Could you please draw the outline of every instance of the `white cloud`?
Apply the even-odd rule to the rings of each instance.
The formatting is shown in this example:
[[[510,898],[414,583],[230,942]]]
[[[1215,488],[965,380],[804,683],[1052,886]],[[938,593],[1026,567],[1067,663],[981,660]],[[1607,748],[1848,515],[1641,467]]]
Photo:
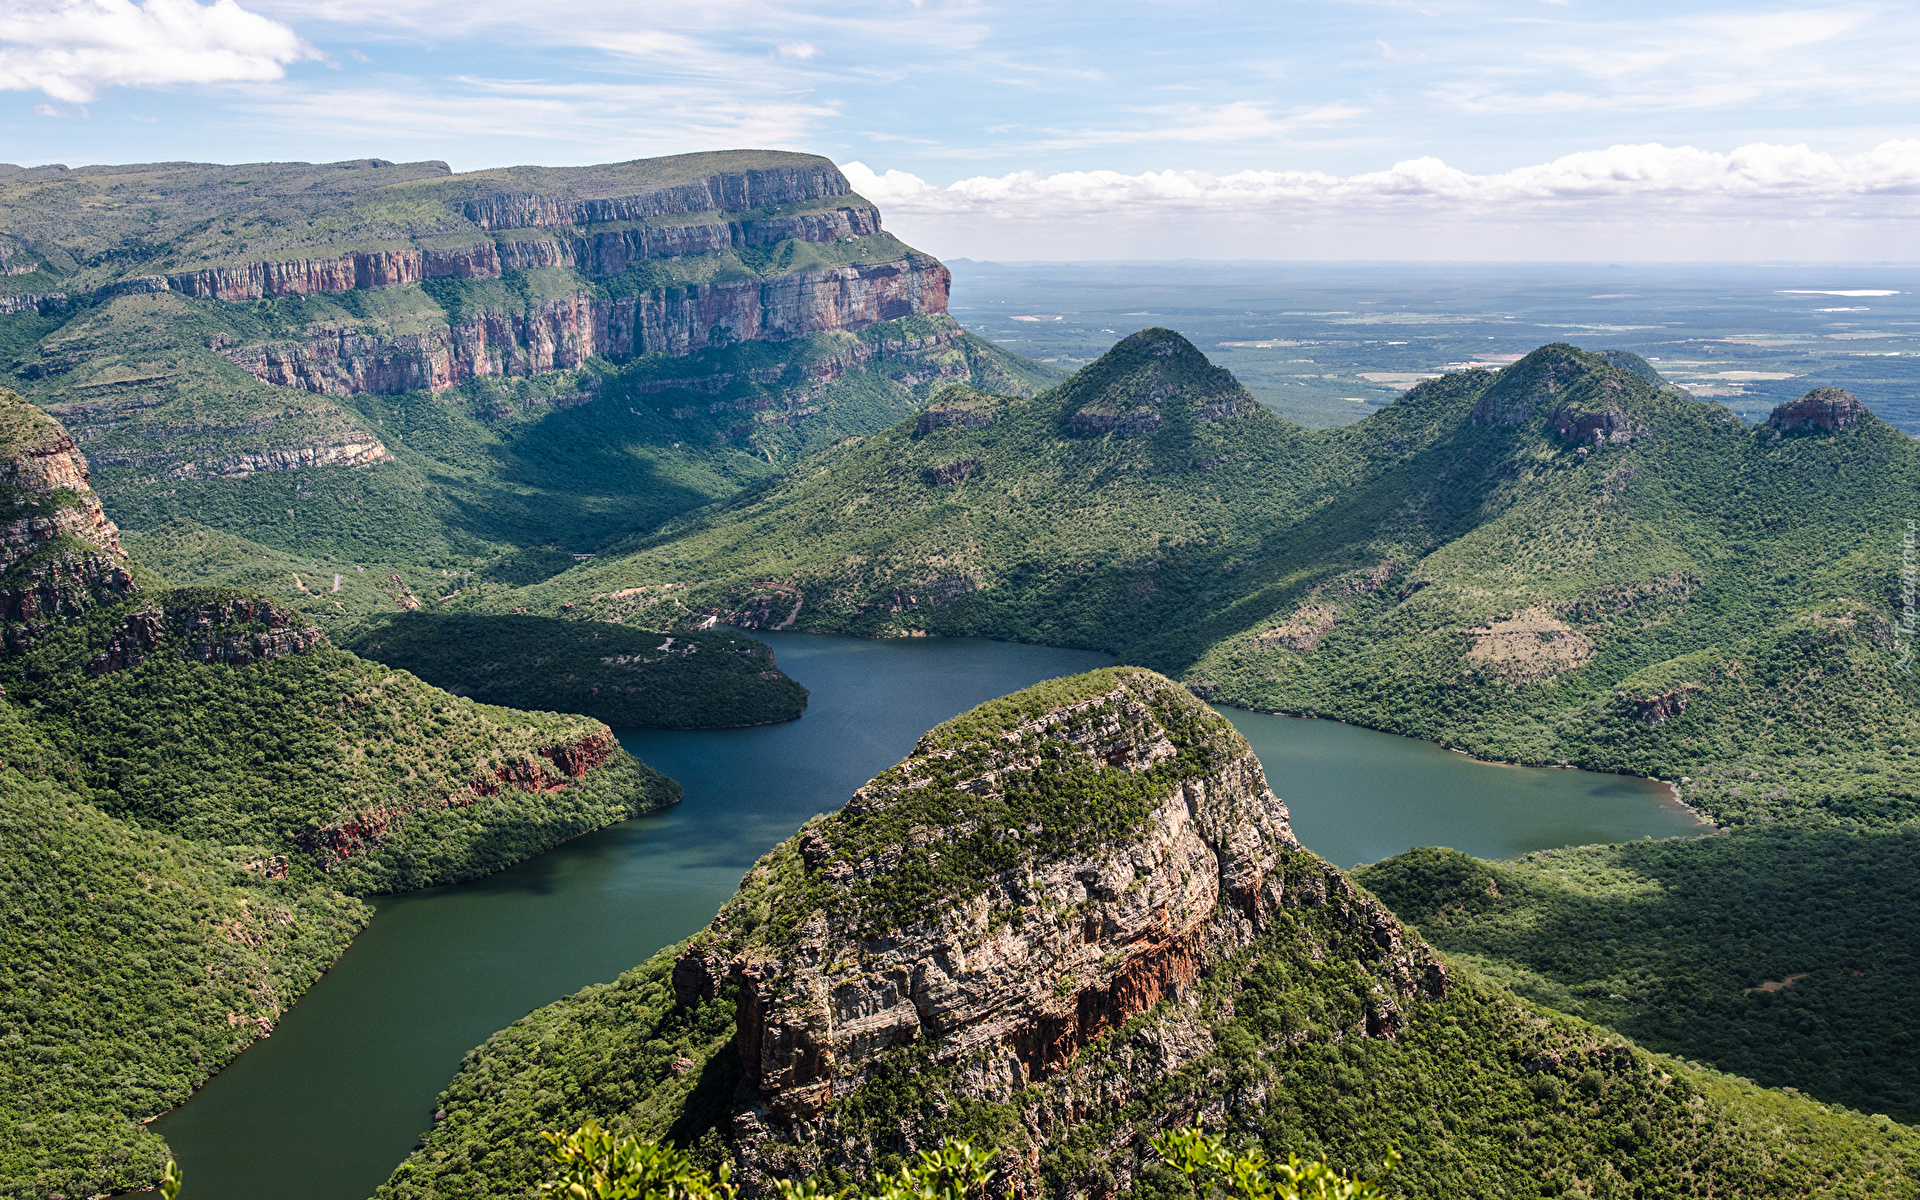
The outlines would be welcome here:
[[[0,7],[0,90],[39,90],[56,99],[77,103],[88,101],[103,87],[274,80],[284,76],[286,64],[321,56],[289,27],[241,8],[234,0],[218,0],[205,6],[190,0],[149,0],[137,5],[127,0],[10,0]]]
[[[597,161],[704,150],[720,146],[803,147],[816,123],[838,114],[837,106],[747,95],[727,96],[699,86],[545,82],[457,77],[450,81],[458,90],[425,91],[402,87],[279,90],[257,96],[247,105],[260,119],[300,132],[406,140],[438,149],[452,138],[485,138],[504,156],[520,152],[500,150],[502,142],[532,142],[550,148],[546,161]]]
[[[1738,13],[1681,13],[1664,19],[1598,20],[1575,18],[1507,24],[1492,42],[1499,54],[1478,63],[1469,58],[1454,77],[1433,80],[1426,95],[1443,106],[1478,116],[1626,111],[1659,112],[1846,101],[1879,104],[1920,95],[1909,61],[1916,21],[1889,8],[1835,7],[1752,11],[1744,7]]]
[[[1725,153],[1653,144],[1574,153],[1550,162],[1497,174],[1473,175],[1431,157],[1409,159],[1384,170],[1343,176],[1313,171],[1244,171],[1223,176],[1194,171],[1021,173],[965,178],[943,188],[903,171],[876,172],[856,161],[843,168],[857,190],[895,213],[991,215],[1005,219],[1055,220],[1064,217],[1183,210],[1219,210],[1254,213],[1311,208],[1454,208],[1495,217],[1500,210],[1648,201],[1676,203],[1769,202],[1805,206],[1877,198],[1904,200],[1900,210],[1919,212],[1920,140],[1889,141],[1863,155],[1837,156],[1797,146],[1756,143]]]

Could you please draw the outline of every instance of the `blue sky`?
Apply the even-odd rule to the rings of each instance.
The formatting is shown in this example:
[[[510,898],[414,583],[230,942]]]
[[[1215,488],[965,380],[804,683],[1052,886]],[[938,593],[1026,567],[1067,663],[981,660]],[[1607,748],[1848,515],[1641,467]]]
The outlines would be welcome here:
[[[890,226],[938,253],[979,257],[1391,257],[1920,258],[1920,7],[1904,4],[1355,2],[1026,4],[907,2],[617,4],[488,0],[0,0],[0,162],[438,158],[461,170],[518,163],[572,164],[740,145],[803,149],[831,156],[885,206]]]

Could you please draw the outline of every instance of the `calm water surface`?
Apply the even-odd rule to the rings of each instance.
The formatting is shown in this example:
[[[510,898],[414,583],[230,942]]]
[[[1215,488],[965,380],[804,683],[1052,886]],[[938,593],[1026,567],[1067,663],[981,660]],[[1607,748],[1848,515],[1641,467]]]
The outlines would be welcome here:
[[[615,975],[706,924],[754,861],[810,816],[838,808],[855,788],[908,753],[924,730],[987,699],[1045,679],[1104,665],[1105,655],[964,639],[873,641],[820,635],[764,634],[783,668],[813,691],[807,714],[799,722],[748,730],[701,733],[621,731],[624,746],[684,785],[684,804],[592,835],[480,882],[380,899],[376,920],[268,1038],[246,1053],[158,1126],[183,1164],[187,1200],[365,1200],[409,1151],[465,1052],[535,1007]],[[1326,721],[1303,721],[1223,710],[1248,736],[1305,844],[1339,864],[1372,861],[1418,844],[1443,844],[1491,858],[1559,845],[1684,833],[1694,822],[1650,784],[1620,777],[1487,766],[1425,744]]]

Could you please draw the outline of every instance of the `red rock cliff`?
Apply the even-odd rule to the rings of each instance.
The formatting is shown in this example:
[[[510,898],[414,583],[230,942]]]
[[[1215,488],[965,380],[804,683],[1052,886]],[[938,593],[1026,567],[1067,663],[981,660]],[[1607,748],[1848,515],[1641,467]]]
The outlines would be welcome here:
[[[951,277],[941,264],[917,254],[891,262],[800,272],[767,280],[745,279],[647,292],[610,301],[583,293],[524,312],[487,312],[470,320],[418,334],[381,338],[350,332],[227,350],[227,357],[262,381],[328,394],[389,393],[446,389],[480,376],[518,376],[578,367],[595,355],[618,360],[645,354],[687,355],[711,347],[716,339],[784,341],[814,333],[855,329],[913,314],[944,314]]]
[[[739,900],[681,957],[672,977],[681,1004],[717,996],[725,979],[736,988],[736,1043],[745,1080],[760,1100],[735,1120],[736,1144],[753,1145],[780,1129],[801,1138],[834,1102],[857,1092],[895,1049],[911,1046],[959,1072],[961,1092],[996,1102],[1068,1068],[1088,1044],[1189,988],[1200,975],[1248,945],[1282,905],[1331,908],[1377,951],[1381,986],[1357,1036],[1394,1036],[1407,997],[1444,988],[1444,972],[1423,947],[1405,945],[1392,917],[1293,841],[1286,812],[1243,739],[1178,686],[1148,671],[1122,669],[1097,675],[1112,685],[1059,705],[1016,707],[1014,718],[961,741],[931,733],[912,757],[856,793],[843,812],[811,826],[749,876]],[[1035,846],[1030,858],[947,899],[928,901],[900,923],[866,924],[837,898],[870,895],[918,848],[937,857],[982,829],[962,797],[1010,795],[1071,763],[1090,759],[1101,769],[1144,774],[1159,797],[1149,817],[1131,834],[1059,853],[1042,824],[994,826],[992,837]],[[776,953],[730,931],[749,911],[766,921],[798,924],[797,940]],[[875,827],[901,828],[906,842],[848,853],[842,827]],[[788,853],[808,881],[804,912],[785,913],[786,884],[771,899],[756,880],[793,879]],[[937,793],[942,822],[919,824],[918,797]]]

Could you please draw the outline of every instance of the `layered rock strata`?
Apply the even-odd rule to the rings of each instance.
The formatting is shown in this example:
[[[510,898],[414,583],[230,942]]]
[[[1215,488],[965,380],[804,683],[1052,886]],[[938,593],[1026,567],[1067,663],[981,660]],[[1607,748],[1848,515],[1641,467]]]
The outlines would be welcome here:
[[[12,392],[0,388],[0,509],[0,544],[0,642],[7,653],[21,653],[37,641],[54,623],[79,617],[92,609],[128,596],[137,590],[115,528],[90,485],[88,463],[62,425]]]
[[[261,597],[232,595],[179,607],[158,603],[129,614],[112,632],[105,647],[90,660],[87,671],[96,677],[139,666],[162,647],[171,633],[178,636],[180,654],[192,661],[240,666],[275,659],[309,650],[326,642],[323,632],[301,614]]]
[[[1356,1036],[1394,1037],[1409,1003],[1445,990],[1445,971],[1424,947],[1406,945],[1392,917],[1299,847],[1254,755],[1233,727],[1172,682],[1143,669],[1115,668],[1044,685],[987,705],[928,734],[911,756],[857,792],[842,812],[814,822],[755,868],[736,899],[677,961],[672,979],[679,1004],[696,1005],[732,989],[745,1103],[732,1120],[735,1144],[750,1168],[767,1169],[826,1128],[835,1108],[888,1068],[950,1071],[951,1091],[992,1103],[1067,1071],[1087,1046],[1174,999],[1251,944],[1283,906],[1335,907],[1381,951],[1370,967],[1380,981]]]
[[[869,204],[769,218],[585,232],[526,240],[492,240],[445,247],[412,247],[350,252],[328,257],[259,262],[142,277],[112,285],[118,291],[175,291],[195,297],[229,301],[381,289],[415,284],[431,279],[495,280],[508,271],[563,267],[597,279],[620,274],[650,260],[761,247],[788,240],[825,244],[881,232],[879,211]]]
[[[487,311],[463,321],[417,334],[382,337],[341,330],[299,341],[280,342],[223,351],[231,361],[264,382],[326,394],[395,393],[417,390],[441,391],[480,376],[523,376],[584,365],[591,356],[620,360],[648,354],[683,356],[737,340],[785,341],[815,333],[856,329],[910,315],[945,313],[951,276],[937,261],[912,253],[892,262],[800,272],[771,279],[739,279],[679,288],[662,288],[615,300],[584,293],[519,312]]]
[[[1816,430],[1829,433],[1841,432],[1857,427],[1869,412],[1854,394],[1837,388],[1825,387],[1812,390],[1798,400],[1776,406],[1765,424],[1772,429],[1784,433]]]
[[[37,546],[63,536],[74,536],[109,555],[124,557],[115,525],[106,518],[101,502],[91,487],[87,462],[66,430],[11,392],[0,390],[0,419],[15,425],[18,431],[0,464],[0,493],[10,500],[11,513],[0,514],[0,571],[32,552]]]
[[[656,188],[635,195],[581,199],[541,193],[503,193],[477,197],[464,203],[463,214],[482,229],[537,228],[652,219],[665,216],[712,211],[737,212],[759,207],[777,206],[853,194],[846,177],[825,158],[790,166],[753,168],[717,172],[684,184]],[[676,158],[654,160],[656,165],[671,168]]]
[[[26,312],[43,313],[63,307],[68,299],[64,293],[46,293],[4,296],[0,296],[0,316]]]
[[[604,727],[568,742],[538,748],[535,752],[491,765],[476,775],[464,786],[439,799],[438,803],[386,805],[367,808],[301,836],[299,845],[329,867],[384,845],[400,824],[416,818],[424,811],[464,808],[508,790],[535,793],[557,792],[579,783],[595,768],[607,763],[620,748],[610,730]]]

